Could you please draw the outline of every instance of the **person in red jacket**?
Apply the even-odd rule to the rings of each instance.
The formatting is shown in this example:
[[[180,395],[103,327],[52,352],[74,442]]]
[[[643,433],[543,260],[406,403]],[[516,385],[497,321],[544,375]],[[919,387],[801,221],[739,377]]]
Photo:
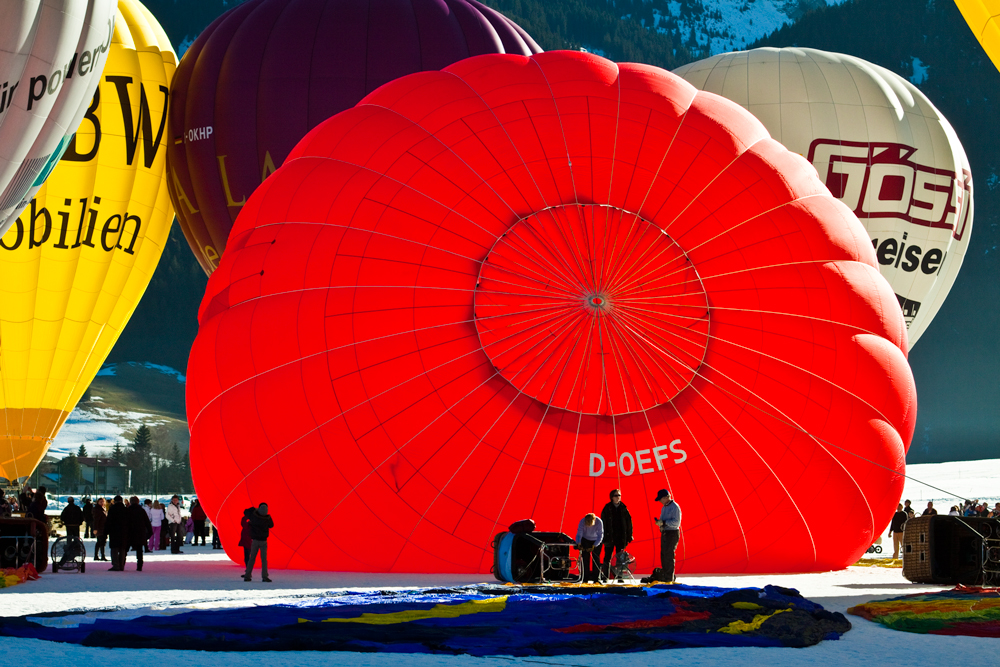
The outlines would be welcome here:
[[[192,546],[196,546],[200,537],[202,546],[206,546],[206,523],[207,515],[197,499],[193,499],[191,509],[191,517],[194,523],[194,533]]]

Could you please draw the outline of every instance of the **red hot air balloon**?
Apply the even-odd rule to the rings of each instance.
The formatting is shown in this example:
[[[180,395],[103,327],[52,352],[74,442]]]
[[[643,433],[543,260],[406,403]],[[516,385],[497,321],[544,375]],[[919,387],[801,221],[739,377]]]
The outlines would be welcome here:
[[[437,70],[470,56],[496,53],[533,54],[542,50],[521,28],[502,15],[474,0],[251,0],[224,13],[203,32],[185,53],[171,87],[170,129],[173,138],[167,150],[171,197],[182,229],[202,268],[210,275],[217,266],[234,221],[254,189],[285,160],[288,153],[307,132],[331,116],[355,105],[367,94],[393,79],[422,70]]]
[[[845,567],[859,557],[890,518],[902,489],[905,450],[914,429],[916,401],[902,316],[861,224],[821,183],[810,165],[769,138],[762,125],[741,108],[655,67],[611,62],[586,53],[554,52],[532,56],[483,56],[395,81],[313,130],[251,198],[240,215],[221,266],[210,278],[187,375],[192,467],[198,493],[231,553],[243,508],[267,500],[276,519],[271,559],[278,567],[359,571],[488,572],[491,538],[515,520],[532,517],[541,529],[571,532],[585,512],[599,512],[611,489],[620,488],[634,518],[636,540],[629,548],[647,572],[658,560],[659,540],[650,516],[657,489],[669,488],[683,509],[680,572],[793,572]],[[836,505],[836,520],[815,511],[816,505]]]

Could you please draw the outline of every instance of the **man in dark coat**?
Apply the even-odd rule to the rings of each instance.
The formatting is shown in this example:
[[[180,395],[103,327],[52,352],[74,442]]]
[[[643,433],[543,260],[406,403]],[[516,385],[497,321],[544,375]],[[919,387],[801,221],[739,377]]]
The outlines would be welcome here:
[[[621,500],[621,493],[619,489],[614,489],[609,493],[610,501],[602,508],[601,519],[604,526],[604,545],[603,574],[605,578],[610,577],[610,567],[614,552],[622,553],[633,539],[633,531],[632,518],[627,507]]]
[[[31,503],[27,510],[34,518],[47,524],[48,520],[45,513],[47,508],[47,488],[41,485],[35,492],[32,498]]]
[[[92,533],[93,511],[93,504],[90,497],[85,497],[83,507],[82,505],[83,516],[83,520],[85,528],[84,533],[84,538],[97,537]]]
[[[80,507],[76,505],[74,497],[69,497],[67,501],[67,505],[60,514],[60,518],[65,526],[68,538],[71,537],[80,538],[79,530],[84,518],[84,514]]]
[[[893,539],[893,559],[899,558],[899,554],[904,534],[904,530],[905,524],[909,517],[906,513],[902,504],[898,504],[896,512],[891,521],[888,536]]]
[[[143,554],[148,541],[153,532],[150,519],[141,505],[138,497],[132,495],[127,511],[127,531],[128,537],[127,546],[122,557],[122,569],[124,569],[126,557],[129,549],[135,549],[137,562],[137,571],[143,571]]]
[[[108,571],[120,571],[124,570],[124,564],[128,549],[128,514],[121,495],[116,495],[109,509],[105,525],[111,550],[112,567]]]
[[[268,576],[267,561],[267,540],[269,536],[269,530],[274,527],[273,519],[268,513],[268,507],[266,503],[261,503],[257,509],[249,516],[251,539],[251,547],[244,580],[249,582],[258,552],[261,558],[262,582],[271,582]]]
[[[241,522],[241,528],[240,539],[238,543],[243,549],[244,555],[244,560],[245,566],[249,561],[250,550],[252,541],[250,529],[250,516],[255,513],[257,508],[253,507],[245,508]]]
[[[107,512],[105,505],[105,498],[100,498],[93,505],[93,534],[96,540],[94,555],[94,560],[108,561],[105,551],[107,540],[106,526]]]
[[[10,502],[6,499],[4,491],[0,488],[0,518],[9,518],[11,513],[11,507]]]

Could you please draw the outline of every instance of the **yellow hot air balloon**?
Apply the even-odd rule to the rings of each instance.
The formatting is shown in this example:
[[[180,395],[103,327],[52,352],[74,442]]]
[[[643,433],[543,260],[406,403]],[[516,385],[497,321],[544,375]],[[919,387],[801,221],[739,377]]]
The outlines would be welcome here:
[[[1000,70],[1000,0],[955,0],[956,4],[978,40],[996,67]]]
[[[168,91],[178,61],[164,32],[148,10],[136,0],[119,0],[110,50],[98,88],[72,143],[46,182],[0,241],[0,476],[17,480],[32,473],[115,343],[150,281],[168,236],[174,213],[166,190],[165,151]]]

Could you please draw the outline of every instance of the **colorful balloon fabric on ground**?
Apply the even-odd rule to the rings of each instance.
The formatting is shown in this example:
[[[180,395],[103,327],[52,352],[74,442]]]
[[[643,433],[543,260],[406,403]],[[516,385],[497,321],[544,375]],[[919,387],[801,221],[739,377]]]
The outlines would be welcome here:
[[[249,197],[309,130],[333,115],[351,107],[381,85],[412,72],[439,69],[470,56],[492,53],[532,54],[542,50],[520,27],[494,10],[472,0],[252,0],[230,10],[208,27],[185,53],[172,87],[171,126],[172,140],[168,148],[171,196],[182,228],[195,255],[207,275],[215,270],[237,216]]]
[[[952,126],[914,85],[889,70],[848,55],[798,48],[759,48],[751,51],[723,54],[678,68],[675,72],[700,89],[722,95],[752,112],[776,139],[811,162],[831,192],[853,210],[864,225],[873,244],[881,272],[891,284],[907,323],[910,349],[921,337],[947,297],[962,265],[973,227],[973,188],[971,170],[963,148]]]
[[[90,103],[106,61],[113,30],[116,0],[0,0],[0,152],[0,237],[4,234],[40,187],[65,150]]]
[[[891,629],[922,634],[953,635],[1000,638],[1000,589],[959,586],[952,590],[930,593],[916,594],[865,603],[848,609],[848,613],[879,623]]]
[[[981,45],[996,67],[1000,70],[1000,23],[998,19],[1000,15],[1000,4],[995,0],[955,0],[956,4]]]
[[[170,81],[177,60],[165,34],[150,13],[136,0],[120,0],[106,66],[92,104],[61,161],[0,243],[0,476],[12,479],[29,476],[104,361],[143,294],[159,260],[173,217],[165,181],[166,111]]]
[[[269,557],[275,567],[362,571],[489,572],[492,537],[517,519],[534,518],[539,530],[574,533],[583,514],[599,511],[618,487],[634,518],[637,572],[659,565],[656,490],[668,487],[683,509],[680,572],[796,572],[841,568],[858,560],[891,516],[902,490],[904,455],[914,427],[916,396],[905,354],[905,323],[861,225],[824,187],[809,164],[774,141],[748,112],[653,66],[617,64],[587,53],[555,52],[533,56],[483,56],[397,80],[313,130],[245,205],[220,267],[209,280],[186,378],[192,468],[197,492],[235,561],[243,560],[235,540],[244,508],[266,500],[274,518]],[[816,498],[837,498],[837,530],[815,508]]]
[[[838,638],[852,627],[846,618],[800,596],[797,591],[770,586],[760,589],[734,589],[682,586],[654,586],[607,589],[591,589],[486,587],[331,595],[282,605],[263,605],[234,609],[149,609],[0,618],[0,636],[30,638],[112,648],[144,648],[216,651],[341,651],[374,653],[537,656],[623,653],[693,647],[803,647]]]

